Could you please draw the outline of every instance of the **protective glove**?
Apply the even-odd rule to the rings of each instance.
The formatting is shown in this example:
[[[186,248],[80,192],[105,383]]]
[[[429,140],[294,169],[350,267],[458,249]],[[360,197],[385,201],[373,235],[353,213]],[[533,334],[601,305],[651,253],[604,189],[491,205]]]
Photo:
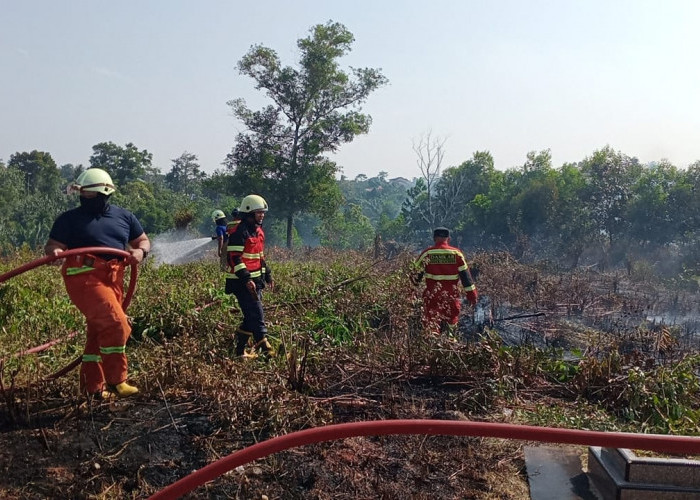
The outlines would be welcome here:
[[[469,291],[467,291],[466,294],[467,299],[472,306],[475,306],[477,302],[478,298],[478,292],[476,289]]]
[[[256,301],[260,300],[259,299],[257,291],[257,288],[254,281],[250,280],[245,283],[246,288],[251,295],[254,299]]]

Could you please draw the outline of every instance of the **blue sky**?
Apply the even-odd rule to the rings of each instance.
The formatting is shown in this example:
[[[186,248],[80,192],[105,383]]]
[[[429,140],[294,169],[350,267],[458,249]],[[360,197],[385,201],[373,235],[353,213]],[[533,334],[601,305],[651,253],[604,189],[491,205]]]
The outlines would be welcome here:
[[[593,0],[453,1],[373,1],[335,2],[316,0],[241,2],[164,0],[107,2],[99,1],[3,1],[0,34],[0,158],[7,162],[13,153],[36,149],[50,152],[58,164],[87,164],[93,145],[105,141],[133,144],[154,154],[154,164],[165,173],[184,150],[197,155],[204,171],[213,172],[231,149],[240,127],[225,102],[243,96],[254,109],[268,103],[249,78],[239,75],[234,66],[254,43],[275,49],[285,65],[297,64],[296,39],[307,36],[310,26],[331,20],[343,23],[357,38],[351,53],[340,62],[344,66],[381,68],[391,83],[370,96],[363,109],[374,118],[370,133],[344,146],[334,158],[350,179],[361,173],[371,177],[381,171],[410,178],[420,176],[411,144],[427,131],[446,140],[444,167],[457,165],[477,151],[490,150],[500,170],[523,165],[528,151],[551,149],[554,165],[579,161],[606,144],[646,163],[664,158],[683,168],[700,159],[700,66],[697,55],[700,44],[700,1]]]

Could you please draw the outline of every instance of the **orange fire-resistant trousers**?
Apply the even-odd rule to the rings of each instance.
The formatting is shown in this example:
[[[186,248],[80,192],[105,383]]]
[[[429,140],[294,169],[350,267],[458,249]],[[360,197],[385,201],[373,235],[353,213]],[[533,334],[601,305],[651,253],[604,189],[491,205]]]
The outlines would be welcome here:
[[[125,346],[132,330],[122,306],[124,269],[124,263],[117,260],[107,261],[97,258],[88,257],[87,263],[82,255],[66,259],[62,271],[67,292],[71,300],[86,318],[87,326],[86,342],[80,372],[80,387],[83,392],[91,394],[104,390],[104,384],[116,385],[127,380],[127,359],[125,353]],[[95,266],[93,270],[85,270],[69,276],[70,269],[84,269]]]
[[[459,286],[459,280],[445,280],[439,281],[427,279],[426,282],[426,287],[423,293],[423,312],[422,319],[424,328],[428,329],[434,333],[439,333],[442,321],[444,321],[449,325],[457,325],[461,308],[461,304]]]

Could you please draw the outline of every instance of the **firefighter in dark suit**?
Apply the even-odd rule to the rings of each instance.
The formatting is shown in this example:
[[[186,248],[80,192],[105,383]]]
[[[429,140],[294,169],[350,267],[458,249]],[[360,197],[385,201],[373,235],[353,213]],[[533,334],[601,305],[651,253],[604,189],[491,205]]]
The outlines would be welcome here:
[[[225,292],[236,296],[243,316],[243,321],[236,331],[236,343],[235,352],[237,356],[246,356],[245,346],[252,342],[252,357],[259,351],[268,356],[273,356],[274,352],[266,336],[267,332],[262,302],[262,289],[273,286],[271,272],[264,259],[265,236],[261,226],[268,208],[266,201],[260,195],[250,194],[242,200],[239,210],[240,222],[229,236],[227,249],[228,263]]]

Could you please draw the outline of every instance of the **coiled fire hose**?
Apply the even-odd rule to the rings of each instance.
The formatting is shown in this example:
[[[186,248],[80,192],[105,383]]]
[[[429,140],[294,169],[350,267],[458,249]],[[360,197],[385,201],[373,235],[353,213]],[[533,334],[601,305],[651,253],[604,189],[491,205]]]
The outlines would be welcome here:
[[[290,448],[327,441],[360,436],[396,435],[434,435],[473,436],[594,446],[640,449],[671,453],[700,454],[700,437],[676,436],[576,430],[568,429],[484,422],[429,420],[383,420],[340,424],[308,429],[273,438],[235,452],[184,477],[151,496],[149,500],[167,500],[179,498],[206,483],[239,466]]]
[[[40,258],[0,275],[0,284],[11,278],[36,268],[70,256],[89,254],[107,254],[127,258],[131,255],[129,252],[119,249],[104,247],[84,247],[67,250],[56,255],[51,255]],[[138,266],[132,265],[128,289],[122,302],[122,306],[125,311],[128,308],[134,293],[138,275]],[[12,357],[22,356],[28,354],[40,352],[64,340],[59,338],[38,346],[15,353]],[[46,377],[44,380],[52,380],[61,377],[81,364],[81,357],[78,357],[65,367]],[[77,335],[77,332],[73,332],[65,339],[69,339]]]

